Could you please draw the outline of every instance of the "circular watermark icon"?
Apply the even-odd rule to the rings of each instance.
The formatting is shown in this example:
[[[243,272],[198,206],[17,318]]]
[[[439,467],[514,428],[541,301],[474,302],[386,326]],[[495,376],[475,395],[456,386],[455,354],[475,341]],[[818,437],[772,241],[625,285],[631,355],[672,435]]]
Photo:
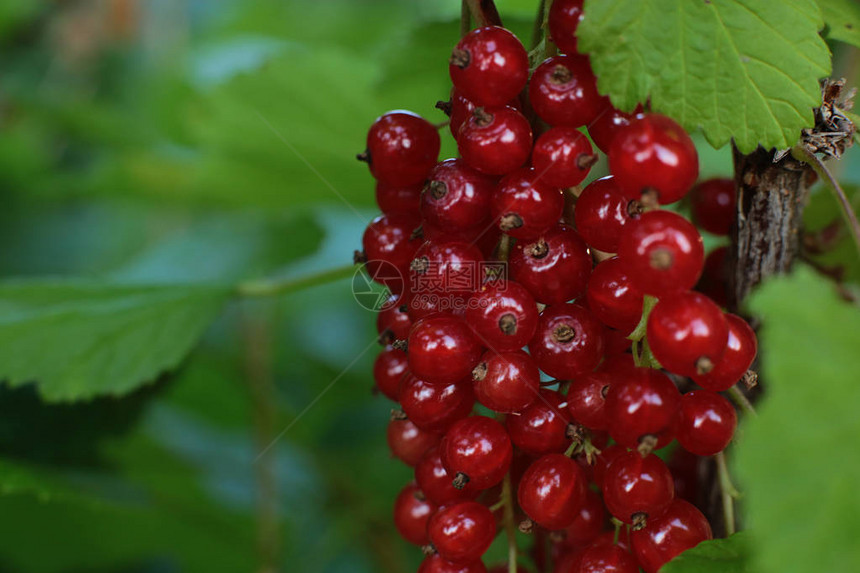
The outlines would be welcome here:
[[[388,262],[380,260],[372,260],[357,268],[352,278],[351,285],[352,294],[357,303],[364,309],[374,312],[380,312],[386,310],[395,304],[391,296],[391,291],[385,285],[403,284],[403,276],[397,267]]]

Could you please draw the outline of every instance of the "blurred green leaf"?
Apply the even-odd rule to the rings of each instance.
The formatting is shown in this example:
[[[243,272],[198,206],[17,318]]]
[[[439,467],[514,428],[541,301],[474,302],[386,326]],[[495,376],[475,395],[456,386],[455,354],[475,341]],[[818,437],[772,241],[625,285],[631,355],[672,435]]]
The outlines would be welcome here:
[[[813,248],[806,248],[806,254],[819,264],[838,272],[846,281],[860,283],[860,258],[838,201],[835,196],[833,190],[826,186],[819,186],[813,190],[809,203],[804,211],[805,236],[807,241],[821,243],[822,252],[818,252]],[[860,210],[860,188],[849,185],[842,185],[855,211]]]
[[[826,25],[825,36],[830,39],[839,40],[860,47],[860,4],[855,0],[817,0],[822,11]]]
[[[727,538],[703,541],[693,548],[683,552],[661,568],[659,573],[749,573],[753,570],[748,565],[749,556],[751,552],[751,543],[748,532],[738,532]]]
[[[33,19],[45,11],[48,3],[46,0],[4,0],[0,5],[0,38],[4,38],[12,32],[27,24]]]

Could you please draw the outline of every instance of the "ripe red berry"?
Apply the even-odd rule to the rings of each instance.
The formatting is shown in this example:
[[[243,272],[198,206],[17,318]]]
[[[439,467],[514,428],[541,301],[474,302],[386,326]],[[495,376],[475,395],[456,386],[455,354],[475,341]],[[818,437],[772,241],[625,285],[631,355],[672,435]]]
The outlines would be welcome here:
[[[416,184],[403,186],[397,185],[390,185],[381,182],[377,182],[375,192],[376,202],[382,212],[386,214],[398,212],[414,214],[419,208],[421,192],[423,188],[423,181]]]
[[[642,314],[644,295],[634,286],[625,266],[617,257],[600,262],[594,269],[590,278],[586,294],[589,308],[598,319],[608,326],[629,334],[639,322]]]
[[[613,140],[608,154],[610,169],[622,191],[631,199],[639,199],[643,192],[655,192],[660,204],[674,203],[686,195],[697,179],[699,170],[696,148],[686,131],[672,119],[659,114],[646,114],[618,131]]]
[[[637,106],[633,112],[627,113],[621,111],[614,108],[608,100],[605,100],[605,106],[598,115],[588,126],[588,132],[597,147],[608,155],[614,136],[620,131],[630,124],[633,119],[639,119],[642,115],[642,106]]]
[[[736,191],[733,179],[721,178],[713,178],[699,183],[690,193],[691,216],[694,223],[701,228],[713,234],[720,235],[728,235],[736,214]]]
[[[440,436],[420,428],[410,420],[393,419],[389,423],[387,429],[387,439],[389,447],[394,456],[410,466],[415,466],[427,451],[439,443]]]
[[[570,444],[570,440],[566,434],[569,422],[566,399],[562,394],[548,389],[541,389],[537,400],[517,415],[510,415],[506,417],[505,424],[514,445],[525,453],[535,456],[551,453],[563,452]]]
[[[503,425],[489,417],[476,415],[461,419],[452,426],[444,436],[442,457],[443,462],[449,473],[454,475],[455,485],[468,483],[478,489],[485,489],[500,483],[510,467],[513,451],[510,439]]]
[[[606,511],[601,496],[591,489],[587,489],[585,502],[574,520],[565,530],[565,545],[581,547],[589,544],[595,540],[603,530],[607,520]]]
[[[518,502],[523,511],[537,524],[547,529],[558,530],[567,527],[575,520],[586,501],[587,478],[578,464],[563,454],[554,453],[544,455],[529,466],[519,484],[517,496]]]
[[[421,197],[420,210],[423,224],[427,224],[448,229],[464,229],[479,228],[482,232],[488,220],[488,212],[495,185],[495,180],[470,168],[460,159],[448,159],[436,165],[431,171]]]
[[[582,182],[588,174],[592,165],[597,161],[597,156],[593,152],[592,147],[585,135],[575,128],[567,127],[554,127],[542,134],[536,141],[532,154],[532,165],[541,180],[552,186],[560,188],[572,187]]]
[[[431,516],[436,510],[435,505],[426,499],[415,483],[410,483],[404,487],[396,498],[393,511],[393,520],[398,531],[405,540],[416,545],[425,545],[430,541],[427,532],[427,524]]]
[[[484,256],[475,245],[458,241],[426,241],[415,251],[414,256],[409,265],[409,285],[414,294],[431,294],[441,298],[459,301],[461,305],[471,294],[477,285],[477,270]]]
[[[408,313],[408,305],[405,300],[404,295],[400,294],[390,295],[377,315],[376,327],[379,335],[379,339],[382,344],[389,344],[395,340],[405,340],[408,336],[412,321]]]
[[[432,384],[411,375],[406,375],[402,381],[399,393],[401,406],[404,412],[416,426],[427,431],[438,432],[444,432],[455,422],[469,414],[474,404],[474,399],[469,381],[467,380],[446,385]]]
[[[494,517],[488,508],[474,501],[465,501],[438,510],[430,519],[428,526],[429,538],[441,557],[454,563],[467,564],[479,560],[489,547],[496,533],[496,525]]]
[[[413,232],[420,222],[415,213],[392,213],[376,217],[365,230],[362,241],[366,263],[365,267],[371,279],[387,286],[394,292],[403,292],[404,280],[409,274],[409,265],[422,241],[413,237]]]
[[[461,125],[457,138],[458,149],[464,161],[475,170],[491,175],[503,175],[511,172],[522,166],[528,160],[532,147],[532,131],[527,119],[518,111],[511,107],[500,107],[476,108],[471,117]]]
[[[575,55],[561,55],[549,58],[539,65],[535,70],[529,83],[529,98],[534,110],[541,119],[554,126],[580,127],[591,123],[598,115],[605,104],[606,99],[597,92],[596,81],[587,57]]]
[[[672,382],[665,374],[651,368],[637,368],[622,379],[614,381],[607,394],[605,407],[611,436],[618,443],[629,448],[636,448],[643,436],[656,436],[671,426],[677,411],[680,398],[680,393]]]
[[[563,379],[574,378],[592,370],[598,365],[603,356],[604,340],[604,327],[590,311],[577,304],[559,304],[549,306],[540,314],[537,331],[528,348],[541,370],[553,377]]]
[[[473,391],[478,402],[495,412],[504,413],[521,412],[538,397],[540,378],[538,367],[530,356],[521,350],[498,352],[490,350],[485,352],[480,362],[473,371]]]
[[[578,573],[639,573],[638,563],[631,553],[624,549],[619,545],[602,543],[593,545],[585,549],[580,559]]]
[[[734,434],[737,424],[737,415],[734,408],[730,402],[718,394],[707,390],[696,390],[682,395],[679,412],[675,424],[675,433],[679,444],[691,453],[701,456],[710,456],[722,451],[730,442]]]
[[[574,212],[574,217],[577,230],[585,241],[593,248],[610,253],[617,252],[620,234],[627,223],[633,219],[638,218],[642,208],[640,203],[625,196],[618,187],[612,175],[591,182],[583,191],[577,200]]]
[[[715,364],[711,371],[701,375],[697,373],[693,376],[694,381],[703,388],[716,392],[725,391],[739,381],[752,364],[757,352],[757,341],[755,333],[745,320],[736,315],[727,313],[725,317],[728,324],[728,338],[724,354]]]
[[[413,325],[409,335],[407,351],[410,371],[416,376],[431,383],[441,384],[455,382],[470,376],[472,370],[478,362],[483,351],[481,344],[462,318],[451,315],[434,315],[421,320]]]
[[[620,237],[618,251],[619,257],[627,267],[631,278],[641,291],[658,297],[687,290],[694,286],[702,271],[704,258],[704,252],[702,239],[695,227],[680,215],[669,211],[660,210],[645,213],[635,220],[626,225]]]
[[[378,355],[374,363],[373,369],[373,373],[376,386],[385,396],[392,400],[397,401],[400,383],[408,368],[408,361],[405,351],[388,346]]]
[[[406,111],[391,111],[376,119],[368,132],[366,158],[372,175],[379,181],[389,185],[406,186],[421,183],[437,160],[441,144],[439,134],[434,126],[416,114]]]
[[[480,560],[465,564],[457,564],[446,560],[438,554],[434,554],[425,558],[418,569],[418,573],[487,573],[487,569]]]
[[[513,33],[501,27],[490,26],[473,30],[463,37],[454,49],[450,60],[449,71],[454,87],[466,98],[481,106],[495,106],[505,104],[513,98],[525,87],[528,78],[529,66],[527,51]]]
[[[528,240],[536,238],[556,225],[561,217],[564,206],[564,197],[559,189],[549,185],[532,168],[523,168],[508,175],[501,180],[493,195],[491,204],[492,216],[501,231],[519,240]]]
[[[538,302],[546,304],[560,304],[580,297],[585,291],[592,268],[592,260],[586,245],[574,229],[564,224],[559,224],[534,242],[517,242],[510,255],[509,266],[511,277],[526,288]]]
[[[537,327],[538,313],[534,299],[525,287],[514,281],[497,281],[485,285],[470,298],[465,313],[465,320],[485,346],[499,352],[516,350],[525,346],[533,335]]]
[[[595,458],[593,477],[593,481],[598,488],[602,488],[607,467],[619,456],[627,452],[627,448],[619,444],[614,444],[602,450]]]
[[[452,88],[451,95],[450,104],[443,102],[438,102],[437,107],[447,108],[449,104],[449,126],[451,133],[455,140],[458,136],[460,127],[466,122],[473,113],[477,106],[471,101],[463,96],[456,88]]]
[[[452,482],[454,477],[445,468],[441,460],[440,447],[434,447],[426,452],[415,468],[415,478],[418,486],[429,501],[439,506],[461,501],[472,499],[476,496],[479,490],[471,484],[466,484],[462,489],[455,488]]]
[[[583,0],[555,0],[551,6],[548,18],[550,37],[562,52],[569,54],[577,54],[577,45],[576,30],[583,16]]]
[[[672,372],[686,376],[709,373],[720,360],[727,347],[729,327],[724,314],[717,305],[704,295],[694,292],[686,292],[659,301],[652,310],[648,320],[646,334],[652,353],[662,366]]]
[[[611,374],[598,370],[586,373],[574,379],[571,383],[567,393],[568,403],[568,411],[574,420],[592,430],[605,430],[609,427],[605,407],[605,398],[609,391],[612,380]]]
[[[618,456],[609,464],[604,473],[602,489],[605,503],[611,514],[620,520],[639,528],[646,526],[647,520],[658,517],[666,510],[674,496],[674,485],[671,473],[665,463],[653,453],[643,457],[638,451],[629,451]]]
[[[631,543],[637,560],[646,573],[657,573],[662,566],[680,553],[697,545],[701,542],[712,538],[711,528],[706,518],[695,506],[681,499],[675,499],[661,517],[649,521],[648,527],[631,533]]]

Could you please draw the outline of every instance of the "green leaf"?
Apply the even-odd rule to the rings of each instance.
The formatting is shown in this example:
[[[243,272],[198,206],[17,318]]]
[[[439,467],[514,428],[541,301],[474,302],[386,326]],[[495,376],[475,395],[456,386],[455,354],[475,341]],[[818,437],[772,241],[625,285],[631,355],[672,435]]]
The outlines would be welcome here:
[[[812,191],[809,203],[803,214],[805,235],[811,239],[822,237],[825,243],[823,253],[813,252],[807,253],[815,262],[827,268],[840,271],[845,281],[860,284],[860,259],[857,255],[857,250],[839,203],[829,186],[819,186]],[[860,188],[852,185],[842,185],[855,212],[860,210]]]
[[[126,286],[93,282],[34,280],[0,283],[0,376],[13,386],[34,382],[43,398],[50,401],[62,401],[86,399],[99,395],[121,395],[155,379],[160,374],[177,366],[220,311],[230,294],[230,288],[193,286]]]
[[[750,152],[758,145],[781,148],[792,146],[799,138],[800,130],[813,124],[812,108],[820,103],[819,79],[830,74],[830,53],[817,31],[824,26],[815,0],[710,0],[620,0],[613,2],[586,0],[586,16],[578,30],[580,50],[589,53],[601,93],[608,93],[616,106],[628,110],[649,99],[654,110],[674,117],[690,131],[701,128],[709,142],[718,149],[733,139],[741,151]]]
[[[855,0],[817,0],[821,9],[827,26],[824,32],[825,38],[842,41],[860,47],[860,4]]]
[[[857,351],[857,334],[860,330],[860,310],[839,299],[832,284],[805,267],[798,267],[792,276],[770,280],[753,295],[749,307],[763,320],[759,334],[764,395],[758,407],[759,417],[745,420],[733,464],[744,493],[744,504],[755,550],[753,565],[763,573],[782,573],[818,571],[839,572],[857,571],[860,564],[860,546],[856,542],[856,532],[860,526],[860,451],[853,444],[860,432],[860,417],[857,413],[860,396],[857,374],[860,370],[860,355]]]
[[[57,500],[72,502],[79,502],[89,507],[94,508],[102,505],[102,501],[95,497],[90,497],[69,487],[58,478],[56,468],[42,468],[23,462],[0,459],[0,496],[15,495],[31,496],[40,502],[44,503]]]
[[[752,571],[748,565],[750,550],[750,542],[749,533],[745,531],[734,534],[728,538],[708,540],[682,553],[660,569],[660,573],[748,573]]]

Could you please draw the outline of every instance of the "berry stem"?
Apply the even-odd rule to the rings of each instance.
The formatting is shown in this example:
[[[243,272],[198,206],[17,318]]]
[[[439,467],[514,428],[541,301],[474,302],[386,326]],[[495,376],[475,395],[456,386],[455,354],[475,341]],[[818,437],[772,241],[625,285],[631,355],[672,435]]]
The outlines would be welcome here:
[[[732,400],[746,413],[756,418],[757,413],[753,405],[740,389],[735,385],[728,390],[728,393]]]
[[[268,297],[286,294],[347,277],[356,272],[353,264],[339,267],[301,276],[285,278],[275,278],[251,280],[240,283],[235,290],[235,294],[240,297]]]
[[[726,534],[730,535],[734,534],[736,530],[734,506],[734,500],[740,497],[739,493],[732,483],[726,462],[724,452],[719,452],[715,456],[718,472],[720,485]]]
[[[546,20],[546,15],[548,12],[548,4],[552,3],[545,0],[540,0],[532,31],[530,48],[529,52],[537,48],[543,38],[545,38]]]
[[[513,499],[510,472],[504,476],[502,484],[502,500],[504,504],[503,520],[508,544],[508,569],[509,573],[517,573],[517,552],[516,533],[517,525],[515,522]]]
[[[503,26],[500,16],[493,0],[463,0],[467,4],[473,18],[480,27],[491,26]]]
[[[645,295],[643,301],[643,310],[641,319],[633,331],[627,338],[633,342],[640,341],[645,337],[647,326],[648,318],[653,308],[659,300],[655,296]]]
[[[470,8],[466,0],[462,0],[461,7],[460,32],[460,36],[461,38],[468,34],[471,29],[471,15]]]
[[[503,234],[500,239],[497,248],[497,259],[500,261],[508,261],[510,252],[511,242],[511,238],[508,234]]]

